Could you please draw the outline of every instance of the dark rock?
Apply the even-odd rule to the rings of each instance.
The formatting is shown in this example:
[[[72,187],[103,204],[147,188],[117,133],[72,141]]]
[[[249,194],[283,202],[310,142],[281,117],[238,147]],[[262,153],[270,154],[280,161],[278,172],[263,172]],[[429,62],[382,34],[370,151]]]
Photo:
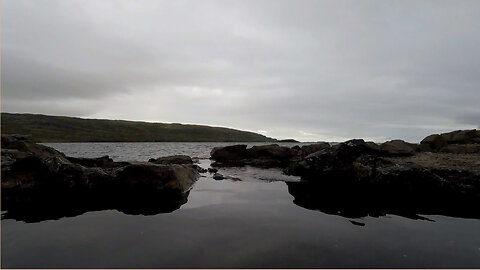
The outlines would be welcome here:
[[[297,154],[297,151],[291,148],[287,147],[283,147],[276,144],[270,145],[254,146],[248,149],[247,148],[248,158],[252,160],[263,160],[263,161],[267,160],[277,162],[281,164],[283,163],[287,163],[291,158]]]
[[[208,172],[210,173],[214,173],[218,172],[218,169],[214,168],[208,168]]]
[[[219,162],[226,162],[235,161],[239,160],[244,159],[247,157],[247,150],[246,152],[247,145],[231,145],[233,146],[217,147],[213,148],[210,154],[211,155],[210,159],[213,159]]]
[[[461,145],[465,144],[469,145],[476,144],[480,144],[480,131],[476,130],[459,130],[451,132],[440,134],[435,134],[428,136],[422,140],[418,148],[418,151],[425,152],[436,152],[441,151],[450,153],[459,152],[461,153],[465,151],[470,153],[472,151],[472,147],[463,148],[459,147],[448,147],[451,145]],[[446,151],[441,149],[446,148]],[[469,150],[465,149],[469,148]]]
[[[452,144],[442,147],[439,151],[444,153],[461,154],[467,154],[480,153],[480,144]]]
[[[392,140],[381,144],[380,146],[380,150],[384,152],[384,154],[391,156],[410,156],[414,154],[417,146],[415,144],[411,144],[406,142],[402,140]]]
[[[291,157],[296,154],[296,152],[290,148],[286,147],[283,147],[276,144],[275,144],[270,145],[254,146],[248,149],[247,150],[248,156],[249,158],[260,159],[287,159]]]
[[[287,165],[292,157],[296,156],[297,151],[291,148],[280,146],[276,144],[268,145],[254,146],[246,150],[246,145],[239,145],[223,147],[217,147],[212,150],[210,158],[215,160],[212,166],[241,166],[248,165],[267,168],[270,167],[281,167]]]
[[[214,173],[213,178],[213,179],[217,180],[221,180],[226,179],[223,175],[218,173]]]
[[[379,152],[373,149],[362,140],[350,140],[311,154],[300,160],[293,161],[284,171],[288,174],[298,175],[307,178],[312,177],[316,177],[324,175],[333,176],[350,177],[354,175],[353,162],[356,158],[364,154],[378,154]]]
[[[310,193],[295,202],[305,207],[318,208],[317,203],[321,201],[323,213],[337,213],[349,217],[359,217],[367,215],[382,215],[386,212],[405,215],[411,215],[411,209],[424,214],[433,213],[449,213],[449,215],[476,216],[480,212],[465,211],[458,208],[476,204],[480,201],[480,155],[474,153],[479,149],[477,144],[449,144],[443,145],[441,135],[428,138],[422,144],[432,148],[442,145],[438,151],[444,151],[449,153],[414,152],[415,145],[396,140],[385,143],[379,146],[359,140],[354,140],[339,144],[311,154],[298,160],[292,160],[291,164],[284,170],[288,174],[301,176],[303,180],[309,183],[307,189]],[[331,191],[336,197],[341,198],[341,202],[328,197]],[[359,203],[354,207],[346,204],[342,201],[357,203],[357,198]],[[363,205],[362,198],[375,198]],[[404,198],[408,198],[413,204],[405,204]],[[372,204],[384,205],[379,207]],[[421,204],[415,207],[415,203]]]
[[[447,144],[480,144],[480,131],[478,131],[474,129],[475,130],[459,130],[447,133],[444,133],[440,135],[446,140]]]
[[[325,142],[321,142],[316,144],[306,145],[301,147],[299,154],[301,157],[305,157],[311,154],[325,149],[330,148],[330,144]]]
[[[366,146],[371,149],[371,150],[376,152],[380,152],[382,151],[380,147],[381,146],[373,142],[369,141],[364,143],[366,144]]]
[[[112,159],[108,156],[101,156],[103,157],[95,158],[85,158],[67,157],[67,158],[70,162],[78,164],[87,167],[103,167],[114,166],[118,165],[114,163]]]
[[[438,150],[446,145],[446,141],[444,137],[438,134],[432,134],[434,135],[430,135],[423,139],[420,143],[419,150],[425,152],[430,151],[434,151]]]
[[[188,191],[196,180],[198,176],[198,174],[196,170],[189,166],[175,164],[173,165],[160,165],[148,163],[139,163],[126,166],[125,168],[118,173],[117,178],[118,185],[133,192],[137,189],[141,191],[147,189],[161,191],[169,191],[182,193]]]
[[[204,168],[200,167],[200,166],[195,164],[194,166],[193,164],[193,168],[197,170],[198,173],[206,173],[208,170]]]
[[[46,211],[45,218],[63,217],[61,213],[47,208],[64,209],[57,205],[71,206],[74,211],[70,212],[66,215],[94,210],[109,209],[116,209],[130,213],[141,213],[145,214],[171,210],[185,202],[187,193],[198,177],[197,169],[192,164],[186,165],[162,165],[151,163],[140,163],[114,162],[107,156],[93,159],[68,157],[52,148],[37,144],[25,137],[15,136],[2,136],[2,179],[1,183],[2,193],[2,211],[7,211],[6,217],[34,221],[41,220],[42,213]],[[164,203],[164,206],[149,207],[144,205],[150,203]],[[142,205],[146,211],[139,209],[137,205]],[[37,215],[34,211],[40,211]]]
[[[176,155],[172,156],[160,157],[156,159],[149,159],[149,162],[157,164],[161,164],[165,165],[172,164],[192,164],[194,163],[191,157],[190,157],[186,155]]]

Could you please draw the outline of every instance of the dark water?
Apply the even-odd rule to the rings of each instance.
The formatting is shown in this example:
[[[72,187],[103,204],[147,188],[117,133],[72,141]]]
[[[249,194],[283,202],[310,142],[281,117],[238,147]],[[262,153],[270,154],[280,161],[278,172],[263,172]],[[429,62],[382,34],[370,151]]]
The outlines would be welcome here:
[[[274,268],[369,267],[431,267],[480,268],[480,220],[435,215],[421,216],[425,219],[415,219],[392,215],[373,217],[368,216],[352,218],[339,212],[309,210],[294,203],[294,197],[290,194],[292,185],[299,185],[297,177],[285,176],[278,170],[265,170],[247,167],[222,169],[220,173],[242,179],[241,181],[213,180],[208,172],[198,181],[188,195],[188,201],[174,212],[151,215],[130,215],[114,210],[94,211],[71,217],[31,223],[9,219],[2,219],[1,245],[2,267],[58,267],[107,268],[111,267],[186,268]],[[202,143],[91,143],[85,144],[49,144],[68,155],[90,157],[109,155],[116,160],[148,160],[148,158],[174,154],[185,154],[199,157],[201,166],[207,168],[210,163],[208,159],[211,148],[220,144]]]

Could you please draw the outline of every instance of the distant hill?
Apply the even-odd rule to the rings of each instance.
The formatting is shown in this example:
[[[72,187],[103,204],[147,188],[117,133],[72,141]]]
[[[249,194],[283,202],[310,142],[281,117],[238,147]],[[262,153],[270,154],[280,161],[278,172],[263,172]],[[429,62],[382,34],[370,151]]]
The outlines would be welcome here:
[[[294,139],[284,139],[282,140],[278,140],[278,142],[295,143],[296,143],[300,142]]]
[[[277,140],[255,133],[226,128],[197,125],[171,124],[142,122],[118,120],[88,119],[60,116],[51,116],[36,114],[23,114],[1,113],[1,134],[16,134],[31,135],[36,140],[40,142],[157,142],[259,142],[272,142]]]

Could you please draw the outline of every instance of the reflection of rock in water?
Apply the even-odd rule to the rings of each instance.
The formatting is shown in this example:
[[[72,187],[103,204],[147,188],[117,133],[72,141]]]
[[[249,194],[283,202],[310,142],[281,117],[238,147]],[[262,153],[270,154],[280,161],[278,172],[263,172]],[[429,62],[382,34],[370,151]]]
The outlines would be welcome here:
[[[422,194],[413,192],[407,197],[404,192],[396,192],[395,190],[377,189],[374,187],[364,187],[350,183],[348,185],[320,183],[321,181],[315,182],[287,182],[288,191],[294,198],[293,202],[297,205],[307,209],[320,211],[328,214],[337,215],[349,218],[359,218],[369,216],[377,217],[392,214],[414,219],[427,219],[420,215],[441,215],[465,218],[480,218],[480,210],[477,206],[479,201],[474,197],[444,196],[436,194],[432,196],[427,192]]]
[[[76,194],[72,193],[64,194],[45,192],[40,195],[37,190],[35,193],[18,195],[2,194],[2,211],[8,211],[2,215],[2,218],[19,220],[27,222],[37,222],[65,217],[73,217],[87,212],[104,210],[115,209],[126,214],[135,215],[152,215],[172,212],[178,209],[187,202],[189,191],[182,193],[154,192],[149,193],[145,192],[137,196],[125,193],[118,193],[114,195],[96,194]]]
[[[52,148],[37,144],[26,137],[20,136],[2,136],[1,163],[2,179],[1,183],[2,193],[2,211],[8,211],[1,217],[33,222],[77,215],[90,211],[110,209],[115,209],[128,214],[142,214],[147,215],[174,211],[187,201],[188,193],[193,184],[197,180],[199,167],[192,164],[190,157],[178,156],[160,158],[153,161],[162,164],[139,162],[135,163],[123,162],[115,162],[107,156],[99,158],[76,158],[68,157]]]

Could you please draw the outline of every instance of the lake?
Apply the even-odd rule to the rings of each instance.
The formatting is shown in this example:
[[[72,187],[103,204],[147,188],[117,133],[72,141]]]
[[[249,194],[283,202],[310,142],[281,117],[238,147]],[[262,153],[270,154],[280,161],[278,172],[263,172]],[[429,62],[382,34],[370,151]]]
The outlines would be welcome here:
[[[243,167],[219,169],[219,173],[239,180],[214,180],[209,172],[202,175],[188,194],[187,201],[172,212],[149,215],[132,215],[113,210],[92,211],[77,215],[28,223],[1,217],[1,263],[3,268],[181,268],[364,268],[413,268],[480,268],[480,220],[433,215],[410,218],[395,215],[352,217],[329,211],[310,210],[301,206],[291,193],[290,185],[301,185],[300,178],[284,175],[280,170]],[[51,143],[46,144],[70,156],[83,157],[96,157],[108,155],[116,161],[142,161],[166,155],[183,154],[199,158],[201,166],[207,169],[210,165],[209,154],[212,147],[230,145],[234,143]],[[249,143],[250,147],[262,143]],[[302,144],[284,143],[289,146]]]

